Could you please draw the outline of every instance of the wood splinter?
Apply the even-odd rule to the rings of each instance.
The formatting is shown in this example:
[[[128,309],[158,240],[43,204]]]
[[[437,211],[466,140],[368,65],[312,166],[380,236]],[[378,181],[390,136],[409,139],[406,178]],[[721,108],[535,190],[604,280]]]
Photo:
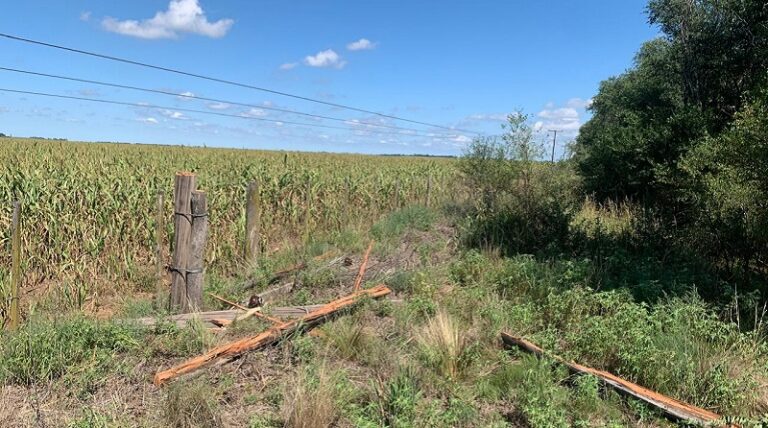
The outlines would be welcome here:
[[[304,331],[326,320],[331,316],[359,302],[367,297],[376,298],[385,296],[391,293],[390,289],[383,284],[375,287],[357,292],[328,303],[317,309],[297,319],[281,323],[257,335],[249,337],[215,348],[204,354],[186,361],[174,367],[157,373],[154,378],[154,383],[159,386],[164,384],[178,377],[198,370],[211,364],[228,362],[247,352],[268,346],[277,343],[286,336],[296,332]]]

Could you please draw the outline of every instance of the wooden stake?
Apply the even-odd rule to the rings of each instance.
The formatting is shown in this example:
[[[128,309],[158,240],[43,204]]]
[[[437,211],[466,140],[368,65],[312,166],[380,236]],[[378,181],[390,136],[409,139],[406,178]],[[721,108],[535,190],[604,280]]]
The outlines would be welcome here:
[[[359,269],[359,271],[354,284],[354,290],[355,292],[359,291],[362,282],[367,266],[368,259],[371,251],[374,244],[374,240],[371,240],[367,249],[365,253]]]
[[[188,268],[191,230],[192,226],[191,205],[191,192],[196,188],[196,179],[194,174],[187,172],[180,172],[175,175],[174,194],[174,243],[172,263],[172,281],[169,304],[171,312],[177,312],[185,307],[187,298],[186,277]]]
[[[20,322],[19,297],[19,290],[21,279],[21,253],[20,230],[20,205],[18,201],[13,202],[12,231],[12,257],[10,309],[10,323],[9,328],[12,330],[18,329]]]
[[[154,378],[154,383],[159,386],[164,384],[182,375],[191,373],[214,363],[224,363],[230,361],[247,352],[274,344],[293,333],[304,331],[324,321],[329,317],[367,297],[377,298],[388,294],[392,291],[384,285],[375,287],[352,294],[331,302],[312,312],[300,318],[277,325],[260,334],[217,347],[204,354],[186,361],[174,367],[157,373]]]
[[[306,184],[305,199],[306,197],[305,204],[304,231],[304,242],[305,244],[309,242],[312,205],[311,186],[311,182],[308,177]]]
[[[392,209],[394,210],[399,208],[400,204],[400,179],[398,178],[395,183],[394,192],[392,196],[393,200],[392,205]]]
[[[204,284],[204,278],[205,268],[204,264],[205,258],[205,249],[208,231],[207,203],[206,194],[202,191],[196,190],[192,192],[191,199],[192,224],[190,242],[190,258],[188,264],[187,280],[186,289],[187,298],[185,302],[185,312],[197,312],[202,306],[202,292]]]
[[[598,370],[572,362],[569,362],[558,356],[550,355],[549,357],[566,366],[573,372],[593,375],[608,385],[616,389],[620,392],[631,396],[655,407],[671,418],[709,427],[711,423],[723,420],[720,416],[714,413],[663,395],[618,377],[606,371]],[[522,338],[502,332],[501,337],[505,345],[518,347],[539,357],[546,356],[545,351],[536,345]]]
[[[259,186],[257,181],[252,181],[248,186],[246,200],[246,219],[245,258],[246,262],[251,264],[256,262],[260,253],[260,232],[261,218],[260,205],[261,203]]]
[[[426,188],[426,192],[425,205],[428,209],[430,206],[431,186],[432,179],[431,174],[428,174],[427,179]]]
[[[156,193],[156,207],[155,230],[155,249],[156,273],[157,287],[158,291],[162,290],[164,274],[163,251],[164,233],[165,229],[164,220],[164,192],[161,190]]]

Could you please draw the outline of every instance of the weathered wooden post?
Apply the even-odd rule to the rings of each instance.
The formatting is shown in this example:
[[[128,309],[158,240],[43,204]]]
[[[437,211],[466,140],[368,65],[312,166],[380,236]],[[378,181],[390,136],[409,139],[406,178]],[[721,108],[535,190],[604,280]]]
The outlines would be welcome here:
[[[162,289],[164,272],[163,259],[163,239],[165,227],[164,222],[164,192],[160,189],[156,195],[156,207],[155,230],[155,249],[156,273],[157,287],[158,291]]]
[[[306,184],[305,197],[306,198],[305,203],[304,230],[304,242],[307,243],[309,242],[312,205],[311,184],[311,180],[308,176]]]
[[[186,281],[189,260],[190,238],[192,226],[191,195],[196,186],[195,174],[187,172],[178,172],[175,177],[174,192],[174,243],[172,263],[172,281],[169,304],[171,312],[175,312],[185,308],[187,296]]]
[[[20,322],[19,299],[19,290],[21,279],[21,252],[20,229],[20,205],[18,201],[13,202],[12,229],[12,258],[10,311],[10,329],[14,330],[18,328]]]
[[[351,176],[347,176],[345,179],[345,194],[346,196],[344,204],[343,215],[339,215],[338,230],[341,231],[344,229],[345,225],[349,227],[350,208],[352,201]]]
[[[186,281],[186,297],[183,308],[185,312],[196,312],[202,307],[202,293],[203,289],[205,268],[204,264],[208,227],[207,201],[205,192],[198,190],[194,190],[191,195],[191,211],[192,223],[190,241],[190,251]]]
[[[259,186],[257,181],[253,181],[248,185],[246,197],[246,220],[245,243],[244,255],[247,263],[255,263],[260,252],[260,226],[261,222],[260,201],[260,193]]]
[[[392,208],[394,209],[398,209],[400,205],[400,180],[398,177],[395,183],[395,185],[393,194],[392,199],[393,197]]]

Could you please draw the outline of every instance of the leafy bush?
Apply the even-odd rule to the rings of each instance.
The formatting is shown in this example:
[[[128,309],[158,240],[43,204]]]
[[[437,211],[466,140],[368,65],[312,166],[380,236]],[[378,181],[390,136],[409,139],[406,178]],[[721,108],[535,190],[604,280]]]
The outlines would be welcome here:
[[[508,123],[502,126],[505,132],[500,139],[492,138],[481,138],[474,141],[460,161],[459,167],[468,185],[479,197],[476,201],[475,215],[466,227],[465,240],[472,247],[498,247],[508,254],[523,253],[538,253],[560,249],[567,243],[571,211],[573,189],[577,187],[574,178],[567,165],[546,165],[537,161],[543,153],[542,147],[536,140],[533,129],[527,123],[528,117],[520,112],[508,116]]]
[[[596,292],[587,288],[588,279],[577,274],[572,276],[568,283],[562,283],[561,267],[535,261],[528,257],[518,257],[507,261],[487,276],[489,284],[498,289],[505,298],[513,301],[506,311],[506,328],[528,336],[545,348],[573,360],[618,374],[647,387],[700,406],[719,409],[724,412],[754,413],[766,405],[759,387],[761,380],[768,377],[765,361],[768,356],[768,347],[753,336],[741,333],[736,325],[722,322],[711,308],[694,295],[682,298],[673,298],[653,306],[635,302],[627,291]]]

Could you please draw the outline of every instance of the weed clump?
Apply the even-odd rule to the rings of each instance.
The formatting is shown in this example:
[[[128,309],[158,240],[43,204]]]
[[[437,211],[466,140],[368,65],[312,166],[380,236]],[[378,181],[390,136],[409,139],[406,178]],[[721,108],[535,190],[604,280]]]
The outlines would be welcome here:
[[[0,381],[26,385],[50,381],[58,378],[76,367],[81,366],[97,371],[96,374],[108,372],[114,364],[114,358],[117,353],[138,348],[140,335],[138,331],[130,327],[108,323],[102,323],[81,317],[57,321],[33,321],[21,328],[18,332],[6,334],[0,342]]]

